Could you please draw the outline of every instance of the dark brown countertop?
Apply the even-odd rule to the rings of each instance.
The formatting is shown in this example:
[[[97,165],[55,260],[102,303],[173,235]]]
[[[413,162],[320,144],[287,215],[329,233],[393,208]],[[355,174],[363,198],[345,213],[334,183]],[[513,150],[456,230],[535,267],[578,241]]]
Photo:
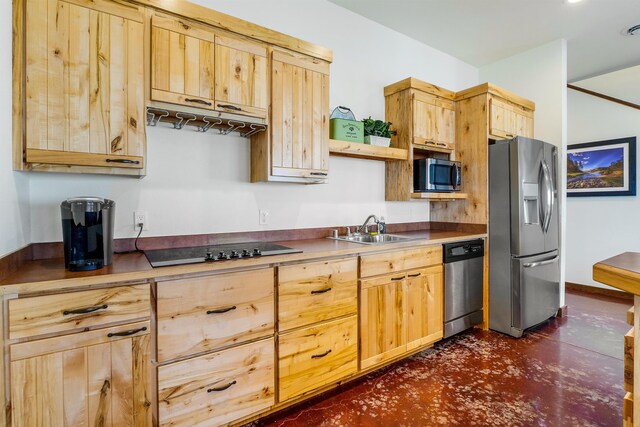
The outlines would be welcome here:
[[[597,281],[622,290],[632,293],[636,295],[640,295],[640,253],[636,252],[626,252],[596,263],[593,267],[593,279]]]
[[[366,245],[323,238],[318,239],[280,241],[276,243],[304,251],[300,253],[209,263],[204,263],[152,268],[143,253],[114,255],[112,264],[99,270],[84,272],[70,272],[64,269],[64,262],[62,258],[42,260],[29,261],[16,273],[0,281],[0,290],[3,294],[47,292],[66,289],[95,286],[118,282],[144,281],[150,279],[162,280],[180,275],[268,266],[283,263],[343,256],[352,256],[360,254],[451,242],[455,241],[486,237],[485,233],[472,233],[456,231],[425,230],[400,233],[393,233],[416,238],[416,240],[378,245]]]

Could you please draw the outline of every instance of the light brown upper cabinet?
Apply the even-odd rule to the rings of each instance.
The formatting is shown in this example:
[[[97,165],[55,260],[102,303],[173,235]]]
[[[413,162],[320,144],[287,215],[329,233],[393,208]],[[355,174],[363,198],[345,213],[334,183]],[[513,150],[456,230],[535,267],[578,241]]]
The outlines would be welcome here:
[[[269,132],[256,135],[252,143],[252,181],[284,181],[312,183],[325,181],[328,176],[329,144],[329,63],[315,58],[274,49],[272,56],[271,75],[271,112]]]
[[[416,91],[412,94],[413,98],[413,144],[423,145],[453,150],[455,145],[455,105],[453,101],[436,97],[425,93]]]
[[[26,59],[23,70],[19,69],[23,64],[14,64],[14,75],[24,75],[24,80],[16,84],[24,84],[24,116],[25,125],[22,146],[15,145],[17,169],[57,170],[138,175],[144,174],[146,145],[145,140],[144,81],[143,41],[144,37],[143,10],[135,5],[110,2],[85,2],[92,7],[79,6],[79,2],[68,2],[57,0],[25,0],[24,38],[15,39],[14,54],[24,48]],[[17,111],[16,120],[23,119]],[[21,32],[19,22],[15,28]]]
[[[498,139],[509,139],[518,136],[533,138],[533,130],[534,126],[533,119],[534,114],[533,111],[523,106],[512,103],[497,97],[491,97],[489,101],[490,119],[490,125],[489,129],[490,137]]]
[[[219,34],[211,28],[191,23],[183,19],[167,17],[158,14],[152,17],[151,72],[151,100],[257,117],[266,118],[268,105],[267,60],[267,50],[265,46],[248,40]]]
[[[208,109],[215,109],[215,88],[214,83],[215,61],[215,33],[211,30],[195,26],[183,20],[156,15],[152,17],[151,36],[151,98],[154,100]]]

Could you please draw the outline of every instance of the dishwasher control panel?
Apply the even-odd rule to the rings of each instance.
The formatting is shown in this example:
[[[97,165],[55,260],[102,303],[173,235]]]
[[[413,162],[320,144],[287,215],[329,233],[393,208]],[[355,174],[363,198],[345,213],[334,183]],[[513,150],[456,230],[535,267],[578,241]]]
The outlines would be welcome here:
[[[484,256],[484,239],[478,239],[476,240],[444,244],[443,258],[443,262],[447,263]]]

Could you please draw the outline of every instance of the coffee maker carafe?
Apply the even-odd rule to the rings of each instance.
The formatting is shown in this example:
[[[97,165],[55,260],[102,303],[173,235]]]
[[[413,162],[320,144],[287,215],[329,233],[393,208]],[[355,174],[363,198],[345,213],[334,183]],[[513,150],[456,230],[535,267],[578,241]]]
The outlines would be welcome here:
[[[61,210],[65,263],[65,267],[71,271],[84,271],[98,269],[111,264],[113,249],[114,219],[115,213],[115,201],[96,197],[77,197],[68,199],[61,203]]]

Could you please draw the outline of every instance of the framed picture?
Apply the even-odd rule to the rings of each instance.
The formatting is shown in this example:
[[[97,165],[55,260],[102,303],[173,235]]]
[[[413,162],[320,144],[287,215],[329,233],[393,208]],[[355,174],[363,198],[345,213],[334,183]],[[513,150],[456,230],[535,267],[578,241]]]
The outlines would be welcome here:
[[[636,137],[624,138],[571,145],[567,146],[567,196],[572,197],[601,196],[636,196]]]

